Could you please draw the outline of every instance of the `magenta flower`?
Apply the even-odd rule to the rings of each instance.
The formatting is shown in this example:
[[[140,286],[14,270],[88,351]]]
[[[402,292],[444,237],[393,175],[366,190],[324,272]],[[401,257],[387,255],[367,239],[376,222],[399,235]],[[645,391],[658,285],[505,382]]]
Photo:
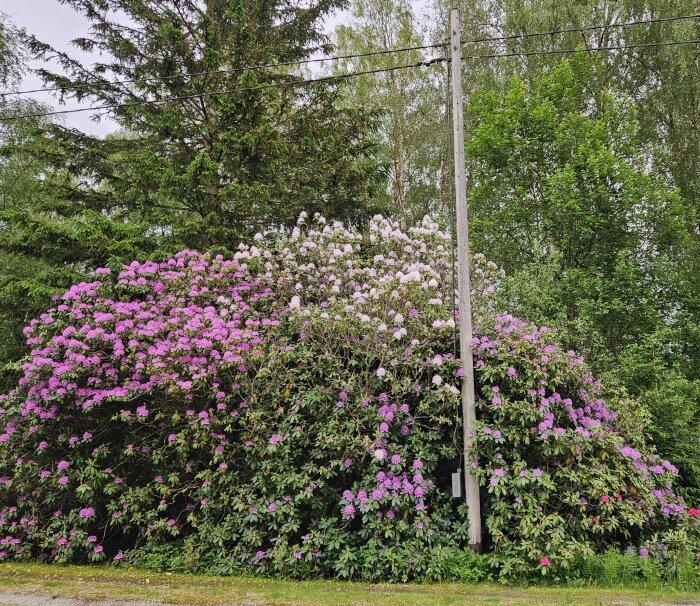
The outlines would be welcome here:
[[[539,561],[541,566],[545,567],[551,565],[551,560],[547,557],[541,557]]]
[[[95,509],[92,507],[86,507],[88,508],[83,508],[79,510],[79,517],[82,518],[90,518],[95,516]]]

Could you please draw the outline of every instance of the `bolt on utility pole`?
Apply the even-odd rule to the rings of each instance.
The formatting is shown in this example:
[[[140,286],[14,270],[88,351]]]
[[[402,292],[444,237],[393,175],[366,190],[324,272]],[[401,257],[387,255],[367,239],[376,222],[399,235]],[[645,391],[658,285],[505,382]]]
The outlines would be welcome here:
[[[462,406],[464,449],[464,477],[466,504],[468,508],[469,536],[469,547],[476,552],[482,551],[480,499],[478,479],[471,473],[472,461],[469,453],[475,441],[475,389],[472,344],[472,322],[471,317],[469,244],[465,168],[461,46],[461,32],[459,10],[454,7],[451,11],[451,55],[454,167],[455,175],[457,250],[459,310],[459,336],[461,361],[464,374],[462,386]]]

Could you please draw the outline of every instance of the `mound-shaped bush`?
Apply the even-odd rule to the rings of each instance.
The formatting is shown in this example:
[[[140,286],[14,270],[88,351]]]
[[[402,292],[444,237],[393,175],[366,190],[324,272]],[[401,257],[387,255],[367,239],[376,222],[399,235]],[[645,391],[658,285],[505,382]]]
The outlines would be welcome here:
[[[116,273],[98,269],[95,281],[75,286],[25,330],[33,349],[18,389],[3,397],[0,433],[0,558],[41,558],[59,562],[143,557],[147,553],[167,553],[177,567],[228,572],[252,571],[297,577],[326,576],[386,580],[445,577],[453,550],[463,547],[467,531],[463,506],[450,496],[450,473],[460,466],[459,364],[455,358],[450,239],[427,221],[406,233],[380,217],[371,222],[368,238],[317,218],[310,228],[303,218],[289,238],[243,246],[232,260],[186,251],[162,262],[133,263]],[[640,439],[629,440],[580,360],[557,346],[552,333],[506,317],[488,322],[489,297],[497,282],[496,268],[477,255],[474,270],[479,332],[474,341],[481,401],[476,472],[484,485],[484,511],[496,562],[505,576],[567,565],[575,556],[610,546],[642,545],[653,533],[690,520],[684,504],[672,494],[673,465],[655,460]]]

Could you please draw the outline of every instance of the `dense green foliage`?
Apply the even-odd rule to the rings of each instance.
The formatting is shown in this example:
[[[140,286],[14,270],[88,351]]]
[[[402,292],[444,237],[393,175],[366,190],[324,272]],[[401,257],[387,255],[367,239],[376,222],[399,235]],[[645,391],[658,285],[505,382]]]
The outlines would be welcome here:
[[[692,230],[696,214],[662,175],[648,172],[648,150],[641,145],[635,110],[626,96],[600,90],[598,83],[607,67],[583,57],[565,61],[529,84],[515,77],[504,91],[488,91],[474,96],[471,110],[478,124],[466,149],[473,164],[473,185],[469,197],[475,247],[503,266],[507,276],[502,288],[503,308],[534,321],[560,327],[568,344],[585,353],[597,372],[606,373],[609,380],[621,384],[651,412],[649,431],[663,455],[679,462],[683,484],[695,495],[700,482],[700,376],[696,362],[700,349],[695,268],[697,263]]]
[[[700,136],[700,118],[696,110],[700,96],[700,66],[697,61],[697,44],[649,46],[658,43],[700,39],[700,19],[672,20],[680,16],[697,14],[697,4],[683,0],[618,0],[612,3],[607,0],[575,0],[564,7],[558,0],[527,2],[520,0],[503,0],[497,4],[489,0],[460,0],[466,38],[508,37],[531,32],[570,30],[557,35],[507,39],[478,45],[481,52],[530,52],[632,45],[648,45],[638,48],[597,54],[607,67],[591,85],[602,93],[614,87],[629,94],[639,112],[641,140],[655,149],[651,161],[658,171],[670,175],[686,201],[696,210],[700,210],[700,192],[698,188]],[[536,54],[490,62],[472,60],[469,65],[473,84],[468,89],[497,86],[515,74],[529,83],[565,59],[566,55]],[[670,18],[668,22],[619,27],[621,23]],[[588,27],[597,28],[581,32],[576,29]]]
[[[44,253],[46,247],[72,249],[78,240],[68,241],[66,228],[53,229],[57,217],[46,214],[40,224],[36,223],[33,237],[25,241],[26,232],[16,228],[19,218],[29,223],[36,221],[35,208],[50,206],[41,179],[45,166],[35,161],[26,153],[19,153],[30,139],[38,121],[4,121],[14,116],[47,111],[47,107],[33,101],[3,94],[16,89],[25,70],[26,50],[23,44],[23,33],[0,13],[0,385],[4,389],[16,383],[19,367],[16,363],[25,353],[22,327],[48,307],[51,295],[63,291],[79,278],[80,272],[49,259]],[[54,240],[52,236],[60,231],[63,236]]]
[[[55,185],[67,188],[73,204],[102,211],[125,212],[147,221],[152,236],[175,247],[235,247],[239,239],[267,226],[292,225],[301,210],[324,212],[327,216],[357,223],[366,220],[376,172],[368,130],[372,119],[365,111],[339,106],[341,91],[335,84],[304,87],[269,88],[298,78],[298,72],[288,69],[249,70],[247,66],[298,61],[327,48],[321,28],[323,17],[343,4],[338,0],[321,0],[310,5],[285,0],[247,5],[231,0],[198,0],[158,2],[131,0],[106,5],[99,1],[66,1],[92,25],[90,36],[74,41],[80,49],[100,53],[104,61],[88,67],[34,39],[30,45],[34,53],[56,57],[67,76],[41,70],[46,82],[61,87],[65,95],[115,107],[109,111],[123,131],[102,141],[57,126],[44,132],[54,144],[53,154],[45,154],[45,141],[35,153],[81,178],[81,188],[63,180]],[[129,27],[122,25],[126,17],[133,22]]]

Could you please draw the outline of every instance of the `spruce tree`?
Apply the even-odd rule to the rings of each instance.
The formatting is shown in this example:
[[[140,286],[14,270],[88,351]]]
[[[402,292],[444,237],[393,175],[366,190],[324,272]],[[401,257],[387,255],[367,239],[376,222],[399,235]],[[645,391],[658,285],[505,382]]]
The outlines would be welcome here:
[[[80,50],[98,53],[100,61],[89,66],[33,38],[29,42],[36,55],[59,62],[61,71],[39,70],[47,85],[59,87],[61,96],[92,102],[121,126],[119,133],[101,140],[54,123],[38,131],[32,154],[54,167],[50,185],[71,203],[66,212],[95,211],[106,224],[97,229],[118,229],[108,223],[147,225],[150,242],[144,248],[170,250],[184,247],[230,249],[253,232],[291,225],[300,211],[322,211],[326,216],[360,224],[370,212],[377,179],[372,114],[361,108],[340,107],[341,87],[336,83],[266,88],[299,79],[301,71],[291,68],[245,69],[250,66],[296,62],[329,49],[321,25],[328,13],[342,6],[343,0],[322,0],[310,3],[280,0],[62,0],[91,22],[90,35],[73,41]],[[141,242],[130,241],[124,248],[131,257],[140,249]]]

